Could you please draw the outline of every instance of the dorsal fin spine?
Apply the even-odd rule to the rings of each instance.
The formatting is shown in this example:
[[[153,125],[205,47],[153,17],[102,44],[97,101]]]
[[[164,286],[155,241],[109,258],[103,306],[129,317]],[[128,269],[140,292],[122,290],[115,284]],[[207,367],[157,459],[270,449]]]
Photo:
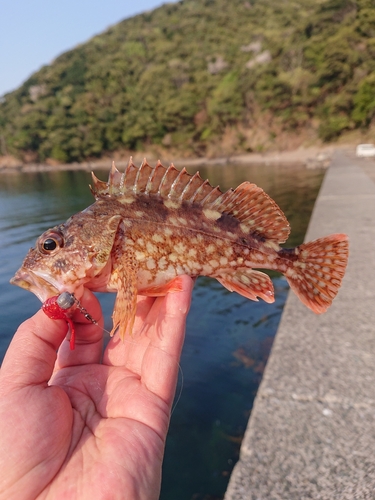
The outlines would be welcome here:
[[[160,167],[164,168],[160,161],[159,159],[149,178],[146,186],[145,193],[146,194],[148,195],[150,193],[153,183],[154,180],[158,171],[159,168],[160,170]]]
[[[117,169],[113,160],[112,163],[109,175],[108,184],[108,189],[109,195],[111,195],[115,194],[116,190],[116,180],[117,174],[121,174],[120,173]]]
[[[211,208],[212,203],[210,199],[211,198],[213,198],[213,201],[215,201],[217,197],[217,196],[222,194],[220,189],[219,186],[216,186],[216,187],[212,189],[212,191],[207,194],[205,198],[200,201],[201,204],[209,206]]]
[[[142,163],[137,172],[136,175],[133,186],[133,191],[136,195],[138,192],[138,184],[143,168],[145,164],[145,160],[143,160]]]
[[[125,173],[124,173],[121,175],[119,187],[120,192],[123,192],[124,190],[125,177]]]
[[[97,199],[99,198],[101,194],[106,194],[108,191],[108,184],[98,179],[92,171],[92,177],[94,185],[91,189],[93,193],[95,198]]]
[[[158,190],[158,194],[161,195],[162,193],[162,189],[163,185],[165,182],[167,178],[170,166],[169,168],[167,168],[160,182]]]
[[[199,172],[196,172],[190,179],[188,183],[187,183],[180,196],[181,201],[183,201],[191,202],[191,195],[189,199],[187,196],[188,191],[189,193],[190,188],[194,181],[198,178],[200,178]]]
[[[133,166],[136,166],[133,164],[132,157],[130,157],[128,164],[125,170],[124,175],[126,177],[130,171]]]
[[[176,196],[176,187],[179,183],[186,172],[185,166],[179,173],[173,182],[171,186],[170,191],[168,195],[168,198],[173,199],[178,198],[178,196]],[[174,167],[174,165],[172,164],[170,165]]]
[[[194,202],[198,196],[203,190],[205,186],[209,185],[209,181],[207,180],[205,180],[198,188],[195,192],[193,196],[191,198],[191,202]],[[198,173],[198,175],[200,179],[200,175]]]
[[[170,192],[171,186],[176,177],[178,176],[179,172],[174,166],[172,163],[167,169],[160,182],[158,192],[162,198],[170,198]]]

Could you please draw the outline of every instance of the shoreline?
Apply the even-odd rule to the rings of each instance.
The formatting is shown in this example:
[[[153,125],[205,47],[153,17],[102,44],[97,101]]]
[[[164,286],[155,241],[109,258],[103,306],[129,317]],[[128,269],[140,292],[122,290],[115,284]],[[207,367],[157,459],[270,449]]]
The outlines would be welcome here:
[[[196,158],[179,158],[171,160],[167,157],[161,161],[166,166],[173,162],[177,168],[189,167],[199,167],[211,165],[242,164],[257,164],[261,165],[278,164],[297,166],[304,166],[307,168],[328,168],[334,151],[338,149],[343,150],[354,150],[354,146],[330,145],[331,146],[300,148],[290,151],[286,151],[263,153],[247,153],[215,158],[202,157]],[[7,173],[40,172],[52,171],[73,170],[84,170],[89,171],[109,168],[113,160],[109,157],[96,160],[77,163],[62,164],[32,163],[24,164],[12,157],[0,157],[0,173]],[[120,170],[127,166],[129,160],[114,159],[116,165]],[[145,155],[134,154],[132,157],[134,164],[139,165],[143,160]],[[149,164],[156,163],[158,159],[152,155],[148,155]]]

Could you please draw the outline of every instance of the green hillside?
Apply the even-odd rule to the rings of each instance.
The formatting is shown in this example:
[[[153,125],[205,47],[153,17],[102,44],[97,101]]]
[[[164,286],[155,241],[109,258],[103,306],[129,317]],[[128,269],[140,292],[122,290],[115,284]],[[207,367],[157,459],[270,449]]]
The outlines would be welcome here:
[[[291,138],[330,141],[351,130],[369,128],[375,117],[375,0],[183,0],[120,22],[102,34],[66,53],[34,74],[17,90],[4,96],[0,103],[0,144],[3,153],[13,154],[26,160],[43,161],[50,158],[63,162],[78,161],[116,151],[162,149],[181,154],[218,154],[222,152],[255,151],[282,147]]]

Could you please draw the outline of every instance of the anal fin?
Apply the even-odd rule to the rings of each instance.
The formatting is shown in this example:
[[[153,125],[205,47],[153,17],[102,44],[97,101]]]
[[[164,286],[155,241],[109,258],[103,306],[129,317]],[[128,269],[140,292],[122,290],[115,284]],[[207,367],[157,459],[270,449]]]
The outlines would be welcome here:
[[[257,301],[259,297],[268,303],[274,302],[274,288],[271,280],[269,276],[259,271],[247,268],[240,268],[233,274],[224,275],[215,278],[226,288],[232,292],[234,291],[247,298],[252,300]]]

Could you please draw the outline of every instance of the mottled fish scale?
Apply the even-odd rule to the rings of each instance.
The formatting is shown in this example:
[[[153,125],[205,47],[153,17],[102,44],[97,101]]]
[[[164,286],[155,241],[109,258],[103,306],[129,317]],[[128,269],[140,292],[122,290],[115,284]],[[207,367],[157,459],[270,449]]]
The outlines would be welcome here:
[[[67,222],[48,231],[39,238],[35,249],[31,250],[12,282],[31,290],[43,300],[58,292],[67,291],[81,295],[84,287],[96,291],[113,291],[117,293],[113,316],[114,330],[118,328],[121,338],[134,322],[137,294],[156,296],[180,290],[179,276],[187,274],[193,277],[203,275],[215,278],[227,288],[253,300],[275,301],[271,278],[257,269],[264,268],[279,271],[285,275],[291,287],[304,304],[316,313],[322,313],[329,307],[341,284],[348,259],[348,240],[346,235],[336,234],[290,249],[281,248],[279,244],[285,242],[290,232],[288,221],[276,203],[260,188],[248,181],[224,193],[196,174],[190,175],[185,169],[178,171],[173,164],[166,169],[159,161],[153,169],[145,159],[138,169],[130,159],[124,173],[120,173],[113,164],[107,182],[100,181],[93,173],[92,191],[97,201],[85,210],[71,217]],[[57,244],[51,251],[45,248],[46,239],[51,246],[51,239]]]

